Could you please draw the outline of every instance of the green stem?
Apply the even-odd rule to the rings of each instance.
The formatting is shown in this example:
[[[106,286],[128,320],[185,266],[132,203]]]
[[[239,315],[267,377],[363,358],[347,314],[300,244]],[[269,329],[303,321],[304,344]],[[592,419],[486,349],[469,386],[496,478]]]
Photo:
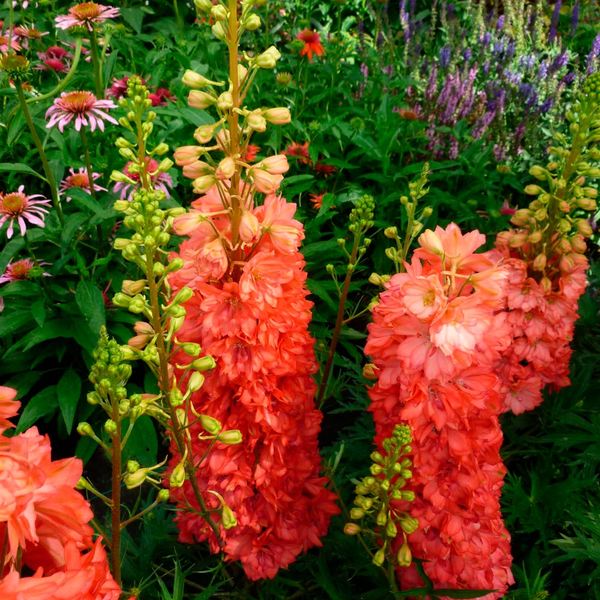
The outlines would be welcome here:
[[[121,523],[121,529],[123,529],[133,522],[137,520],[146,514],[150,512],[160,503],[156,500],[146,507],[141,511]]]
[[[104,89],[102,71],[102,66],[98,50],[98,44],[95,29],[92,29],[91,36],[91,54],[93,67],[95,87],[96,89],[96,96],[100,99],[104,97]]]
[[[20,105],[27,124],[41,159],[47,182],[50,187],[53,204],[62,227],[64,224],[64,218],[58,193],[58,189],[54,175],[52,171],[41,140],[34,125],[26,100],[22,86],[21,81],[15,81],[15,85]]]
[[[121,437],[122,422],[119,413],[119,403],[116,397],[112,396],[112,419],[115,423],[117,428],[115,433],[111,437],[112,444],[111,448],[112,452],[111,458],[112,468],[112,492],[111,515],[111,557],[112,573],[117,584],[121,585],[121,559],[120,555],[121,535],[121,472],[122,468]]]
[[[240,150],[239,125],[239,116],[235,109],[240,109],[240,89],[238,73],[238,49],[239,41],[238,0],[228,0],[229,17],[227,42],[229,57],[229,76],[231,83],[231,91],[233,102],[233,109],[229,111],[228,122],[230,136],[229,155],[234,156],[238,155]],[[242,213],[240,198],[241,165],[237,165],[236,170],[231,179],[230,189],[231,211],[231,227],[232,245],[234,249],[233,259],[236,259],[240,225]]]
[[[173,0],[173,6],[178,29],[183,30],[184,28],[184,24],[182,16],[180,12],[179,7],[178,0]]]
[[[317,405],[321,408],[324,401],[324,397],[333,364],[335,353],[340,336],[342,327],[344,320],[345,306],[354,269],[356,265],[360,239],[360,235],[355,235],[352,249],[339,301],[337,316],[327,359],[322,378],[319,387],[317,395]]]

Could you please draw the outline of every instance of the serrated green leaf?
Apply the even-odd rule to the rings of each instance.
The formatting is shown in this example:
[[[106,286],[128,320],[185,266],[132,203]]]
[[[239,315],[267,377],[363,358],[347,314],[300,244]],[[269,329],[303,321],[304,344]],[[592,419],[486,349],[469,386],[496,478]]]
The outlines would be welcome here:
[[[104,299],[101,291],[91,282],[81,280],[77,286],[75,295],[76,301],[90,328],[93,333],[98,337],[100,329],[106,323]]]
[[[54,413],[58,406],[56,390],[56,386],[53,385],[46,388],[41,391],[25,403],[16,430],[17,433],[21,433],[30,427],[43,417]]]
[[[72,429],[73,423],[77,408],[81,391],[82,383],[80,377],[73,369],[69,368],[62,376],[57,385],[58,404],[69,435]]]

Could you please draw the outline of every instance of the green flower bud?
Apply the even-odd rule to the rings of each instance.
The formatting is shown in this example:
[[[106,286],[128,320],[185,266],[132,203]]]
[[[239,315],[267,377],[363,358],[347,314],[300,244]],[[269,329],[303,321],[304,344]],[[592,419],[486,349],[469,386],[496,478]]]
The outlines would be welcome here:
[[[385,560],[385,550],[383,549],[379,549],[375,554],[372,560],[373,564],[377,566],[381,566],[384,564]]]
[[[182,487],[185,481],[186,477],[185,469],[185,465],[183,461],[180,461],[173,470],[171,474],[169,479],[169,483],[171,488],[177,488]]]
[[[170,497],[170,493],[168,489],[160,489],[157,495],[157,501],[163,503],[161,502],[166,502],[168,501]]]
[[[223,503],[221,514],[223,528],[227,530],[232,528],[237,525],[237,520],[234,513],[229,506]]]
[[[240,430],[234,429],[232,430],[228,430],[221,433],[217,436],[218,441],[228,445],[235,445],[240,444],[243,440],[242,434]]]
[[[350,536],[356,535],[361,532],[361,527],[358,525],[354,523],[346,523],[344,527],[344,533],[347,535],[352,535]]]
[[[116,434],[118,429],[117,425],[115,421],[111,419],[108,419],[104,424],[104,430],[111,436]]]
[[[93,436],[94,434],[92,426],[88,423],[86,422],[82,422],[78,424],[77,429],[78,434],[82,436]]]
[[[203,372],[214,369],[216,366],[216,362],[212,356],[205,356],[195,360],[191,364],[193,369],[198,371]]]
[[[207,432],[212,435],[216,435],[220,433],[222,429],[221,423],[215,418],[205,414],[201,414],[199,418],[200,424],[205,430]]]

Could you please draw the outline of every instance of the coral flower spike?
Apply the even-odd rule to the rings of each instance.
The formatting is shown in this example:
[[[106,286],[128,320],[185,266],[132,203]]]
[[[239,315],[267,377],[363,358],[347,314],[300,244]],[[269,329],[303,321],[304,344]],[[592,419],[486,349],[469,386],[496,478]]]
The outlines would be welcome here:
[[[119,8],[98,4],[94,2],[85,2],[76,5],[70,8],[67,15],[63,15],[56,17],[55,21],[58,28],[63,29],[69,29],[73,27],[85,27],[90,32],[94,29],[94,25],[119,16]]]
[[[48,120],[47,129],[57,125],[59,130],[63,132],[65,127],[75,118],[75,129],[79,132],[82,126],[89,126],[92,132],[98,127],[103,132],[105,120],[117,125],[116,120],[107,113],[105,109],[111,109],[117,106],[110,100],[100,100],[92,93],[88,91],[72,91],[70,92],[63,92],[59,98],[55,99],[53,104],[45,114]]]
[[[313,55],[322,56],[324,55],[324,49],[320,41],[320,35],[316,32],[309,29],[305,29],[297,34],[297,39],[303,41],[305,45],[300,52],[300,56],[307,56],[309,61],[312,61]]]
[[[27,227],[27,222],[44,228],[44,222],[45,214],[49,211],[44,207],[51,202],[40,194],[26,195],[24,192],[24,186],[20,186],[17,192],[5,194],[0,194],[0,227],[6,222],[8,222],[7,238],[12,238],[15,222],[18,224],[21,235],[25,235]]]

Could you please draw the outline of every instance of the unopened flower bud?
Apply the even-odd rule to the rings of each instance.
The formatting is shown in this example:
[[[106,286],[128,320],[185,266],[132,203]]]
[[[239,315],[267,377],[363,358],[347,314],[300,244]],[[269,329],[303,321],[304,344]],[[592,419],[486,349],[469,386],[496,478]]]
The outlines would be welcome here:
[[[385,532],[385,533],[388,538],[395,538],[398,532],[397,528],[395,524],[392,519],[389,519],[386,525]]]
[[[271,46],[265,51],[256,57],[255,62],[258,67],[265,69],[273,69],[281,56],[281,55],[275,46]]]
[[[249,113],[246,118],[246,123],[248,127],[254,131],[258,132],[262,132],[266,131],[267,123],[266,119],[264,118],[260,109],[258,109]]]
[[[216,98],[213,94],[206,92],[198,90],[191,90],[188,96],[188,104],[193,108],[204,110],[209,107],[216,103]]]
[[[261,23],[261,19],[257,14],[253,13],[253,14],[249,15],[247,19],[243,23],[246,30],[250,31],[254,31],[260,27]]]
[[[92,426],[88,423],[86,422],[82,422],[78,424],[77,429],[78,434],[82,436],[93,436],[94,434]]]
[[[172,388],[169,393],[169,402],[171,406],[175,407],[179,406],[183,403],[184,399],[183,394],[178,388]]]
[[[128,490],[134,489],[142,485],[146,480],[150,469],[144,468],[139,468],[136,470],[128,471],[123,477],[123,481]]]
[[[590,223],[585,219],[578,219],[575,223],[577,229],[579,233],[585,237],[590,237],[593,232]]]
[[[191,375],[188,384],[188,390],[193,393],[198,390],[203,386],[205,378],[200,372],[194,371]]]
[[[234,513],[231,508],[227,505],[223,503],[221,514],[221,521],[224,529],[231,529],[237,525],[237,520]]]
[[[171,474],[169,479],[169,483],[171,488],[178,488],[184,485],[186,477],[184,461],[180,461],[173,470]]]
[[[408,516],[400,520],[400,524],[402,529],[405,533],[410,534],[414,532],[418,528],[419,524],[418,519]]]
[[[168,489],[162,488],[164,489],[159,490],[159,491],[156,498],[159,503],[168,501],[170,497],[170,493]]]
[[[115,421],[111,419],[108,419],[104,424],[104,430],[111,436],[116,434],[117,432],[117,425]]]
[[[193,191],[198,194],[203,194],[207,192],[216,182],[216,178],[212,175],[205,175],[194,179],[193,184]]]
[[[241,431],[236,429],[231,429],[233,430],[228,430],[223,432],[218,435],[217,439],[221,442],[228,445],[235,445],[240,444],[243,440]]]
[[[226,41],[227,34],[224,26],[222,21],[219,21],[212,26],[212,31],[214,36],[218,39],[222,41]]]
[[[226,8],[221,4],[213,6],[210,12],[214,20],[218,21],[222,21],[228,19],[228,12]]]
[[[216,435],[220,433],[222,429],[221,423],[215,418],[205,414],[201,414],[199,418],[200,423],[204,430],[212,435]]]
[[[375,554],[373,557],[372,562],[377,566],[381,566],[384,564],[385,560],[385,553],[384,549],[379,549]]]
[[[344,533],[347,535],[352,535],[350,536],[356,535],[361,532],[361,527],[358,525],[354,523],[346,523],[344,527]]]
[[[363,366],[362,374],[364,378],[369,380],[373,380],[377,379],[377,373],[379,370],[374,363],[368,363]]]
[[[544,189],[537,185],[531,184],[529,184],[524,188],[524,192],[528,195],[538,195],[544,193]]]
[[[217,179],[222,180],[227,180],[231,178],[234,174],[236,170],[236,166],[235,162],[233,158],[228,156],[221,160],[217,167],[215,171],[215,175]]]
[[[544,271],[547,262],[547,258],[545,254],[541,253],[536,256],[533,262],[533,270],[538,271]]]
[[[265,170],[271,174],[281,174],[285,173],[289,170],[289,166],[287,158],[284,154],[278,154],[266,158],[261,161],[256,166]]]
[[[205,356],[195,360],[191,364],[193,369],[198,371],[203,372],[214,369],[216,366],[216,362],[212,356]]]
[[[358,520],[364,517],[365,513],[365,511],[361,508],[355,507],[350,510],[350,517],[355,520]]]
[[[196,8],[199,12],[210,12],[213,6],[211,0],[194,0],[194,4]]]
[[[147,279],[135,280],[137,281],[129,280],[124,280],[122,284],[122,292],[129,296],[133,296],[143,291],[147,283]]]
[[[228,91],[226,91],[219,95],[217,99],[217,107],[220,111],[224,112],[231,109],[234,105],[233,98],[232,94]]]
[[[266,120],[270,123],[276,125],[280,125],[287,124],[291,122],[291,114],[288,108],[282,107],[276,107],[278,108],[273,108],[263,111],[263,115]]]
[[[409,567],[412,562],[412,553],[409,546],[407,542],[405,541],[400,548],[398,552],[397,557],[398,566],[403,567]]]

